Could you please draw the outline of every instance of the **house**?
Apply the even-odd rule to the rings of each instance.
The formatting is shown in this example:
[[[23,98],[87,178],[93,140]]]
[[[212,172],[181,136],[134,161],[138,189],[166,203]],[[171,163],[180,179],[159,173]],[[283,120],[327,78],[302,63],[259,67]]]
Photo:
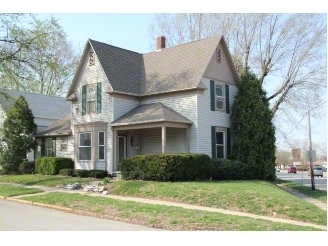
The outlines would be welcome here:
[[[113,174],[120,172],[119,163],[125,158],[143,154],[164,153],[204,153],[216,158],[227,158],[231,150],[230,135],[230,109],[236,95],[239,78],[235,69],[223,36],[215,36],[209,38],[169,48],[165,48],[165,37],[157,37],[157,51],[144,54],[134,52],[89,39],[86,44],[77,70],[73,79],[66,98],[72,105],[72,113],[66,117],[66,121],[59,121],[54,125],[45,130],[43,137],[50,136],[65,137],[66,145],[75,163],[75,169],[101,169]]]
[[[39,132],[51,125],[71,112],[71,104],[62,97],[45,95],[34,93],[20,91],[16,91],[2,88],[0,88],[0,127],[2,127],[6,114],[9,109],[14,103],[19,96],[23,96],[28,103],[29,107],[32,111],[34,117],[34,121],[37,125]],[[38,152],[31,151],[27,156],[29,161],[34,160]],[[4,97],[4,93],[10,97],[8,99]]]

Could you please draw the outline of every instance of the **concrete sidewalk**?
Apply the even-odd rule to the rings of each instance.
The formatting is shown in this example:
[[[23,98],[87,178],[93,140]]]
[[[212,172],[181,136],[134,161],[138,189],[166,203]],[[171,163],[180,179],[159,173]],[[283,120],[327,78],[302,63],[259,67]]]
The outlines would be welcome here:
[[[76,190],[71,190],[62,188],[39,186],[30,186],[8,183],[2,183],[5,184],[16,185],[28,188],[39,188],[45,191],[42,193],[24,195],[12,197],[0,197],[0,199],[4,199],[13,201],[22,202],[35,205],[48,207],[56,209],[68,210],[74,212],[72,209],[63,208],[56,206],[25,201],[20,199],[20,198],[28,196],[42,195],[43,193],[55,192],[78,193],[93,196],[104,197],[124,201],[130,201],[143,203],[157,205],[161,205],[178,207],[188,209],[207,211],[212,212],[216,212],[229,215],[240,216],[256,219],[268,220],[268,221],[284,223],[302,226],[307,226],[317,228],[323,230],[327,230],[327,226],[318,225],[304,222],[278,218],[276,217],[263,216],[247,213],[216,208],[207,207],[166,201],[149,199],[144,198],[130,197],[121,196],[91,192],[86,192],[82,189]],[[324,210],[328,210],[326,204],[315,199],[306,196],[298,192],[294,194],[320,207]],[[292,193],[296,191],[283,186],[279,186],[283,189]]]

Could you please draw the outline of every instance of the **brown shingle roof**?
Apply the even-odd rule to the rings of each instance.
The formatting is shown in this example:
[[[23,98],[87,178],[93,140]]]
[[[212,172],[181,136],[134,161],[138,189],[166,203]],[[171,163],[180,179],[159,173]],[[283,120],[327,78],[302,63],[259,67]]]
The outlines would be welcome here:
[[[44,129],[39,129],[41,130],[37,132],[36,137],[47,136],[57,136],[70,135],[71,133],[70,124],[71,126],[71,113],[69,113],[63,118],[58,120],[54,123],[48,127]]]
[[[166,121],[192,124],[192,121],[187,118],[174,110],[168,107],[160,102],[155,103],[140,105],[125,114],[110,124],[111,126],[136,124],[154,122]]]

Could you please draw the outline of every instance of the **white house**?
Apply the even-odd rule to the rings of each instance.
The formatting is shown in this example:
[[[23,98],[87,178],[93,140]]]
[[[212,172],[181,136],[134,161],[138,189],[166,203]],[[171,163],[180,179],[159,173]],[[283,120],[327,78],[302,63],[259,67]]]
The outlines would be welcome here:
[[[99,169],[106,170],[112,174],[119,172],[119,164],[123,158],[152,153],[205,153],[212,157],[228,158],[231,149],[230,136],[230,109],[237,91],[238,76],[233,64],[223,36],[216,36],[165,49],[165,37],[158,37],[157,42],[157,50],[146,54],[142,54],[116,47],[89,39],[86,44],[83,54],[69,90],[66,99],[71,102],[71,114],[64,120],[59,121],[38,135],[40,139],[51,136],[57,143],[65,139],[64,152],[56,145],[57,156],[71,156],[74,160],[76,169]]]
[[[70,103],[66,101],[63,97],[43,95],[35,93],[26,92],[10,90],[8,89],[0,88],[1,93],[0,94],[0,127],[2,127],[6,114],[9,109],[14,103],[16,99],[20,96],[24,96],[24,97],[32,111],[34,117],[34,121],[37,125],[39,131],[46,128],[65,116],[71,112],[71,107]],[[34,160],[35,156],[33,151],[27,154],[28,160]],[[4,93],[10,97],[8,98],[4,98]]]

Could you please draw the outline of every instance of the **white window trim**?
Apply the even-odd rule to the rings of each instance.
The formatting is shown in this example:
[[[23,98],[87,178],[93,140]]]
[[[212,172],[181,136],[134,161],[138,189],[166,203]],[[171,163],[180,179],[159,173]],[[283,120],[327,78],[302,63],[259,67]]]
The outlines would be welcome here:
[[[214,89],[215,97],[215,109],[218,111],[224,111],[225,109],[225,96],[224,98],[225,92],[225,86],[222,84],[216,83],[215,86],[215,91]],[[221,86],[222,90],[222,96],[218,96],[216,93],[216,90],[218,86]],[[222,105],[223,105],[222,109],[218,108],[217,105],[217,100],[222,100]]]
[[[60,149],[62,151],[67,151],[68,147],[68,137],[61,137],[60,144],[61,142]],[[65,149],[64,147],[63,149],[63,145],[66,145]],[[64,139],[66,142],[63,142]]]
[[[227,133],[226,129],[222,128],[218,128],[217,126],[216,130],[216,134],[218,132],[223,132],[223,145],[221,144],[217,144],[217,142],[215,148],[216,152],[216,156],[218,159],[217,154],[218,156],[217,150],[217,146],[223,146],[223,149],[224,157],[222,158],[226,159],[227,157]]]
[[[98,160],[100,161],[104,161],[105,159],[105,153],[106,155],[105,150],[105,142],[106,140],[105,135],[105,131],[98,131]],[[102,159],[99,158],[99,148],[102,147],[103,147],[104,151],[104,158]],[[104,141],[103,145],[100,145],[99,140],[100,140],[100,136],[99,138],[100,133],[103,133],[104,135]]]
[[[96,113],[97,103],[96,99],[97,97],[97,84],[88,84],[86,90],[86,113],[88,114],[92,113]],[[94,91],[95,91],[94,94],[94,98],[88,98],[89,92],[88,88],[93,87]],[[90,102],[94,102],[94,111],[90,111]]]
[[[52,157],[52,153],[53,149],[52,144],[52,138],[46,138],[45,149],[45,156],[50,157]],[[48,148],[48,142],[50,142],[51,146],[52,147]],[[50,155],[48,155],[48,151],[50,151]]]
[[[79,132],[78,147],[78,156],[77,156],[79,161],[91,161],[92,157],[92,132]],[[79,159],[80,157],[80,148],[87,148],[85,147],[90,147],[91,151],[91,153],[90,160],[87,160]],[[91,143],[90,146],[80,146],[80,138],[81,134],[85,134],[88,133],[90,134],[90,139]]]

